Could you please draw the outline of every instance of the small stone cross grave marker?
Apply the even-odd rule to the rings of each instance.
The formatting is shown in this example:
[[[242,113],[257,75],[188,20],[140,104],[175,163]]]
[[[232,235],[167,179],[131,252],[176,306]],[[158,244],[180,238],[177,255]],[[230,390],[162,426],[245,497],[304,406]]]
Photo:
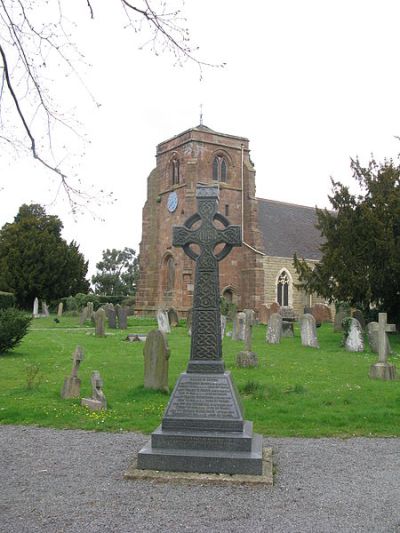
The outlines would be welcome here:
[[[107,408],[106,398],[102,389],[103,387],[103,381],[101,377],[99,372],[97,370],[92,372],[91,378],[92,394],[92,398],[83,398],[81,401],[81,405],[87,407],[91,410],[96,411]]]
[[[376,327],[378,331],[378,362],[370,366],[369,376],[374,379],[391,380],[395,379],[395,366],[387,362],[386,332],[393,332],[397,330],[395,324],[387,324],[387,313],[379,313],[378,324]]]
[[[83,361],[84,357],[83,351],[81,347],[77,346],[72,356],[73,362],[71,374],[69,377],[65,378],[63,387],[61,393],[61,397],[64,399],[72,398],[76,398],[80,397],[80,389],[81,381],[78,377],[77,373],[81,362]]]

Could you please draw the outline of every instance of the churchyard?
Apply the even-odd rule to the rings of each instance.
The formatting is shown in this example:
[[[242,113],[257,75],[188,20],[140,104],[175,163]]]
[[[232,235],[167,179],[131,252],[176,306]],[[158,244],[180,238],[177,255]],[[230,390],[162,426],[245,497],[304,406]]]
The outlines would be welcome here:
[[[98,337],[92,324],[81,325],[78,317],[63,316],[57,324],[51,316],[33,320],[29,333],[15,350],[0,356],[0,422],[4,424],[23,424],[62,428],[76,428],[107,431],[138,431],[149,433],[158,426],[169,398],[168,393],[144,389],[144,342],[129,342],[125,340],[128,334],[140,333],[145,334],[157,328],[157,319],[128,317],[128,330],[106,329],[106,337]],[[245,349],[245,342],[225,336],[223,340],[223,352],[226,369],[231,371],[244,405],[246,418],[253,421],[255,431],[266,436],[322,437],[327,436],[400,436],[400,381],[373,380],[368,377],[370,366],[377,362],[377,354],[373,353],[366,342],[364,352],[348,352],[341,345],[342,333],[334,332],[332,324],[327,323],[318,328],[319,349],[302,345],[299,324],[295,323],[293,338],[282,338],[280,344],[266,344],[266,325],[253,325],[252,349],[258,356],[258,367],[237,368],[237,355]],[[72,355],[79,344],[85,353],[78,372],[81,383],[81,398],[89,398],[91,394],[91,375],[96,369],[101,374],[108,410],[92,411],[81,405],[80,399],[62,399],[60,394],[65,378],[71,374]],[[168,335],[169,357],[169,388],[171,392],[179,375],[187,366],[190,350],[190,341],[185,322],[181,320]],[[400,337],[392,334],[390,340],[393,352],[388,361],[400,367]],[[232,323],[228,322],[227,332],[232,332]]]

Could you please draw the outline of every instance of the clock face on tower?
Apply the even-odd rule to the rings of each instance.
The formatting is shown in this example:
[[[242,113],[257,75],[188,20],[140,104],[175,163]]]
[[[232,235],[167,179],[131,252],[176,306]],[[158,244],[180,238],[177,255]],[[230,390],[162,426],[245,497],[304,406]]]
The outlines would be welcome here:
[[[167,208],[170,213],[173,213],[176,209],[178,205],[178,197],[176,192],[174,191],[173,191],[169,194],[167,202]]]

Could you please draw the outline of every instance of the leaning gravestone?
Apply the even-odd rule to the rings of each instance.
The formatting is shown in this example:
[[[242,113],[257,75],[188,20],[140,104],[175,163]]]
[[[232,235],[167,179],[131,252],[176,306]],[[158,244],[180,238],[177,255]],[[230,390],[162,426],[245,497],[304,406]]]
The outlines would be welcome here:
[[[282,316],[278,313],[273,313],[269,320],[267,331],[266,341],[271,344],[279,344],[281,339],[282,333]]]
[[[95,411],[102,410],[106,410],[107,406],[106,398],[102,389],[103,387],[103,381],[98,371],[93,371],[91,376],[92,396],[91,398],[83,398],[81,401],[81,405],[87,407],[91,410]]]
[[[373,321],[368,323],[367,328],[367,332],[368,342],[372,352],[379,353],[379,326],[378,322]],[[385,335],[385,356],[391,355],[392,351],[389,338],[386,332]]]
[[[37,297],[35,297],[33,307],[33,318],[38,318],[39,316],[39,301]]]
[[[244,310],[245,318],[245,349],[237,355],[236,363],[238,367],[254,367],[258,366],[258,361],[257,354],[252,351],[252,329],[255,324],[255,312],[250,309]]]
[[[244,421],[242,406],[230,373],[224,369],[220,328],[220,307],[218,262],[228,255],[232,248],[241,244],[240,226],[231,226],[226,218],[217,212],[218,186],[197,186],[196,193],[199,211],[190,217],[184,224],[173,228],[173,245],[183,247],[183,252],[196,262],[193,304],[193,315],[190,360],[186,371],[179,377],[163,417],[161,426],[153,432],[150,443],[140,450],[137,463],[138,469],[172,471],[263,475],[262,436],[252,434],[252,423]],[[225,244],[219,252],[214,251],[217,244]],[[200,250],[197,254],[191,247],[195,243]],[[223,228],[214,226],[214,220],[218,221]],[[199,223],[193,230],[192,225]]]
[[[104,337],[105,335],[105,320],[106,316],[105,312],[103,308],[100,308],[96,311],[95,316],[95,335],[98,337]]]
[[[170,355],[166,334],[158,330],[148,332],[143,352],[144,358],[144,388],[164,391],[168,392],[168,362]]]
[[[159,309],[157,312],[157,318],[158,328],[161,332],[166,333],[170,333],[171,331],[167,313],[165,310]]]
[[[350,317],[346,319],[348,332],[345,338],[345,342],[344,344],[346,351],[353,352],[360,352],[364,351],[364,345],[363,332],[360,324],[357,319]]]
[[[394,365],[387,362],[387,344],[386,340],[387,336],[387,332],[393,332],[397,330],[394,324],[387,324],[387,313],[379,313],[379,321],[376,329],[378,332],[378,351],[379,357],[377,363],[371,365],[369,375],[371,379],[394,380],[396,376],[396,369]]]
[[[78,377],[77,373],[79,368],[80,363],[83,361],[84,357],[82,348],[79,346],[77,346],[74,352],[72,357],[73,363],[71,374],[68,378],[65,378],[63,387],[61,392],[61,396],[63,399],[76,398],[80,398],[80,389],[81,381]]]
[[[172,307],[168,309],[168,317],[169,323],[171,327],[177,327],[179,323],[179,318],[177,312],[174,308],[172,308]]]
[[[311,314],[305,313],[300,321],[301,337],[302,346],[306,346],[315,348],[319,348],[316,330],[316,322],[314,316]]]

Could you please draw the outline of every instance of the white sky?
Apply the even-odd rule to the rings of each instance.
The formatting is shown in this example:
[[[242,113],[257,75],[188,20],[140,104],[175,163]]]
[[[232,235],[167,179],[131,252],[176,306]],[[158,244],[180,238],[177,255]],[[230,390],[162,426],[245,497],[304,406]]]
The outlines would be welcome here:
[[[185,11],[193,41],[200,46],[199,57],[211,62],[227,62],[225,69],[205,69],[202,82],[195,66],[188,64],[183,68],[173,67],[173,58],[167,55],[153,56],[150,51],[137,49],[145,39],[122,28],[123,22],[116,6],[95,6],[95,21],[89,20],[84,0],[76,18],[82,21],[76,39],[92,66],[84,79],[101,105],[99,109],[83,94],[73,92],[59,80],[53,85],[59,99],[69,105],[73,102],[92,144],[76,166],[87,190],[91,186],[113,192],[116,203],[91,206],[104,221],[87,214],[74,221],[64,197],[47,208],[48,214],[58,214],[64,223],[64,239],[77,241],[89,264],[89,273],[93,274],[104,248],[138,247],[141,237],[141,211],[146,198],[146,178],[155,165],[155,148],[158,143],[199,123],[199,105],[203,104],[204,124],[217,131],[246,137],[250,140],[251,156],[256,168],[257,196],[306,205],[329,206],[330,177],[352,184],[348,158],[358,156],[366,164],[372,151],[377,159],[397,156],[400,144],[393,136],[400,135],[400,31],[400,3],[396,0],[288,0],[276,1],[186,0]],[[0,226],[12,221],[22,203],[49,204],[55,195],[56,181],[29,158],[13,158],[7,153],[0,153]]]

